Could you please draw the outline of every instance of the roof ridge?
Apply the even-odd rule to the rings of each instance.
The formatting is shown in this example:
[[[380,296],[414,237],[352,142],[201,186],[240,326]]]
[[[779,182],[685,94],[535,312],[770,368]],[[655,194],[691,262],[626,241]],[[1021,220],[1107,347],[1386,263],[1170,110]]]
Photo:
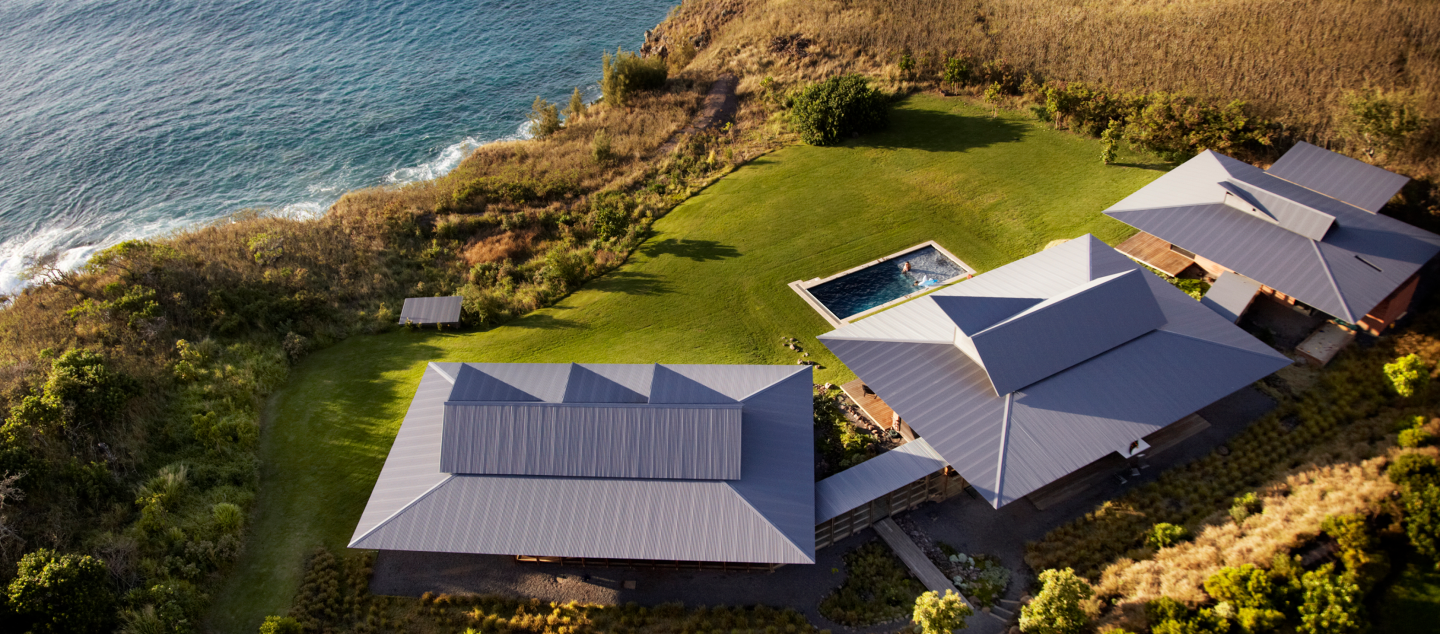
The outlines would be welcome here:
[[[455,478],[457,474],[446,474],[446,477],[406,504],[392,513],[363,534],[350,540],[348,547],[352,547],[361,540],[365,539],[395,519],[404,512],[412,508],[421,501]]]
[[[1006,393],[1002,423],[1002,427],[1000,435],[1000,444],[998,454],[994,499],[992,505],[998,508],[1003,489],[1003,479],[1007,453],[1014,392]]]
[[[1165,330],[1162,328],[1152,332],[1159,332],[1175,336],[1184,338],[1218,347],[1230,349],[1246,353],[1257,356],[1269,357],[1263,353],[1220,342],[1175,331]],[[1280,354],[1277,350],[1276,354]]]
[[[790,379],[812,366],[806,365],[799,365],[790,373],[742,397],[735,399],[736,401],[741,403],[762,393],[775,387],[781,383]]]
[[[1359,320],[1355,318],[1351,309],[1345,299],[1344,293],[1339,287],[1330,268],[1329,262],[1319,247],[1319,242],[1312,239],[1310,241],[1313,248],[1330,285],[1340,303],[1342,310],[1346,313],[1345,318],[1351,323],[1357,323]]]

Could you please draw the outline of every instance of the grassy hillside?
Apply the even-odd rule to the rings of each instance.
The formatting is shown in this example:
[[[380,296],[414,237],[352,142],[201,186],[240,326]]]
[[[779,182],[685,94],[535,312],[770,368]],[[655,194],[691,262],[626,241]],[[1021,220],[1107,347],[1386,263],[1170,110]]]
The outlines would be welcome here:
[[[1101,166],[1096,142],[1045,128],[1009,112],[997,117],[959,100],[916,95],[896,109],[892,129],[839,147],[791,146],[751,162],[656,222],[653,234],[626,266],[589,284],[557,304],[483,333],[404,332],[353,338],[308,358],[272,405],[260,448],[263,469],[259,508],[250,546],[216,602],[211,622],[220,632],[250,632],[263,615],[284,612],[295,592],[305,557],[319,544],[340,548],[348,541],[424,367],[430,361],[557,362],[795,363],[795,354],[780,346],[780,336],[795,336],[822,365],[817,381],[840,381],[849,375],[813,337],[831,328],[785,284],[793,280],[827,275],[931,238],[983,271],[1037,251],[1051,240],[1092,232],[1113,243],[1129,234],[1128,228],[1101,215],[1099,211],[1161,173],[1143,167]]]
[[[685,3],[662,29],[670,42],[702,38],[697,64],[761,75],[818,77],[846,68],[875,73],[892,72],[900,53],[907,50],[933,65],[953,53],[967,52],[982,59],[1002,58],[1019,68],[1052,80],[1093,82],[1125,90],[1184,92],[1225,103],[1235,99],[1247,100],[1258,114],[1285,124],[1301,136],[1324,143],[1336,139],[1335,117],[1342,92],[1369,87],[1415,95],[1433,120],[1440,114],[1440,12],[1430,0],[1363,0],[1355,2],[1320,0],[1129,0],[1121,3],[1086,0],[857,0],[813,2],[790,0],[694,0]],[[1434,125],[1415,159],[1433,173],[1436,136]],[[791,35],[809,40],[809,47],[795,47],[775,38]]]

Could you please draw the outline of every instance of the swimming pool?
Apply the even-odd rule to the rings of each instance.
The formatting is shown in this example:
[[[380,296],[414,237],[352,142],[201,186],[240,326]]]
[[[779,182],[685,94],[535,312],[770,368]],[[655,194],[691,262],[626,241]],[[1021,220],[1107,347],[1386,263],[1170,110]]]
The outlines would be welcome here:
[[[954,258],[931,242],[923,246],[898,253],[871,264],[804,287],[806,291],[836,318],[844,320],[894,301],[956,279],[970,272]],[[911,265],[908,272],[904,270],[907,262]]]

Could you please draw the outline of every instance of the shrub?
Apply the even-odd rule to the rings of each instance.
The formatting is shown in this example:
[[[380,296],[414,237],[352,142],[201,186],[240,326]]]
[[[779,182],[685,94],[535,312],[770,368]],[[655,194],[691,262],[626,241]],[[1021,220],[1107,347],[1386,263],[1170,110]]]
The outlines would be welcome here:
[[[259,634],[303,634],[304,629],[300,622],[293,618],[284,616],[267,616],[259,629]]]
[[[1401,431],[1398,435],[1397,444],[1403,448],[1415,448],[1429,444],[1433,438],[1433,434],[1423,429],[1414,428]]]
[[[1122,128],[1119,120],[1111,119],[1101,136],[1102,146],[1101,156],[1102,164],[1108,165],[1113,163],[1116,157],[1117,147],[1121,134]]]
[[[1417,354],[1409,354],[1384,365],[1384,372],[1396,393],[1403,398],[1409,398],[1419,391],[1424,391],[1428,386],[1430,377],[1428,363]]]
[[[1250,492],[1242,496],[1234,498],[1229,513],[1237,525],[1242,525],[1251,516],[1261,512],[1263,509],[1263,503],[1254,492]]]
[[[19,563],[16,576],[9,584],[7,593],[11,609],[37,633],[85,633],[105,630],[115,619],[114,598],[109,585],[109,574],[103,562],[87,555],[60,554],[48,549],[39,549],[24,556]]]
[[[966,618],[973,614],[973,610],[953,591],[947,590],[943,597],[933,591],[924,593],[916,600],[913,613],[913,622],[918,625],[922,634],[947,634],[966,627]]]
[[[1285,623],[1285,615],[1280,611],[1270,608],[1240,608],[1237,612],[1236,621],[1243,634],[1262,634],[1275,631]]]
[[[532,109],[527,116],[530,126],[530,132],[536,138],[545,138],[550,136],[561,129],[562,125],[558,106],[547,101],[541,97],[537,96],[532,105]]]
[[[1162,522],[1154,525],[1146,536],[1146,543],[1150,546],[1158,549],[1172,546],[1187,538],[1190,533],[1182,526]]]
[[[1226,567],[1221,569],[1204,582],[1205,592],[1218,601],[1228,602],[1239,608],[1254,608],[1263,609],[1272,607],[1272,595],[1274,591],[1269,572],[1259,568],[1252,564],[1246,564],[1240,567]]]
[[[1027,634],[1076,634],[1085,630],[1088,625],[1088,618],[1081,604],[1093,596],[1093,588],[1070,568],[1061,570],[1053,569],[1042,571],[1038,577],[1042,585],[1040,592],[1030,603],[1022,607],[1019,622],[1021,630]]]
[[[1370,533],[1366,515],[1355,513],[1327,517],[1322,523],[1322,530],[1336,541],[1340,549],[1341,558],[1347,570],[1357,574],[1363,566],[1374,559],[1370,551],[1375,545],[1374,540]]]
[[[598,164],[604,165],[614,159],[614,155],[612,149],[612,140],[610,135],[605,129],[599,129],[593,134],[591,145],[591,154],[594,161]]]
[[[1387,468],[1386,472],[1389,479],[1398,486],[1408,489],[1424,486],[1428,484],[1440,484],[1440,470],[1434,458],[1428,455],[1415,453],[1407,453],[1399,456]]]
[[[668,68],[664,59],[658,57],[642,58],[635,53],[618,49],[613,56],[606,52],[602,59],[602,78],[601,85],[604,102],[613,106],[624,106],[633,94],[640,91],[652,90],[664,87],[668,74]]]
[[[822,615],[835,622],[854,627],[870,625],[905,616],[913,612],[916,600],[924,591],[886,547],[877,542],[870,542],[845,555],[847,578],[842,586],[822,600],[819,607]]]
[[[1422,486],[1408,486],[1403,498],[1405,510],[1404,522],[1407,535],[1413,545],[1420,554],[1437,563],[1437,570],[1440,570],[1440,486],[1428,482]]]
[[[953,87],[961,85],[969,82],[971,73],[970,65],[968,59],[960,57],[946,59],[942,79],[943,82]]]
[[[1297,630],[1303,634],[1346,634],[1360,631],[1364,625],[1360,617],[1362,595],[1357,585],[1333,572],[1334,564],[1328,564],[1303,576],[1304,598],[1299,610],[1301,623]]]
[[[1348,92],[1342,100],[1341,131],[1350,143],[1372,158],[1403,148],[1427,124],[1414,97],[1395,93],[1384,93],[1373,89]]]
[[[630,226],[630,199],[624,194],[620,192],[607,192],[593,196],[590,203],[592,225],[598,237],[605,241],[624,236]]]
[[[888,124],[888,97],[880,90],[869,86],[867,80],[858,75],[845,75],[809,85],[795,98],[791,118],[802,139],[808,144],[820,146],[837,144],[847,136],[882,129]]]

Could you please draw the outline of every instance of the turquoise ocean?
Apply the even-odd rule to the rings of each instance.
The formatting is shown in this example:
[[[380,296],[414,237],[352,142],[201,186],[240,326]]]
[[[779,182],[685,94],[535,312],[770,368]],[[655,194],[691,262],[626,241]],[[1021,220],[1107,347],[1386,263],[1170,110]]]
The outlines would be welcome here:
[[[644,30],[660,22],[676,0],[593,0],[586,2],[483,0],[118,0],[8,0],[0,3],[0,292],[14,290],[24,256],[55,251],[72,268],[100,249],[128,239],[154,236],[250,208],[295,214],[319,214],[348,189],[429,179],[444,174],[480,144],[524,136],[525,113],[536,96],[563,101],[577,85],[590,100],[598,97],[601,52],[641,45]]]

